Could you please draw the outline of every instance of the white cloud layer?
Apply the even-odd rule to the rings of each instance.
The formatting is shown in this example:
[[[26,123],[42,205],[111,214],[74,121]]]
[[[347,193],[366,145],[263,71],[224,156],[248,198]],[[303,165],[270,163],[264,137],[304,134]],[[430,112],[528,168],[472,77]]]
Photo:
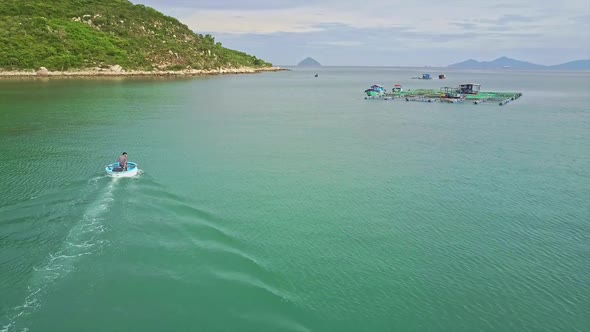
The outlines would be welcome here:
[[[562,2],[531,0],[518,0],[493,2],[477,0],[414,1],[374,0],[370,1],[322,0],[313,1],[305,0],[284,2],[282,6],[280,1],[256,0],[249,2],[234,0],[201,1],[195,2],[184,0],[147,0],[143,2],[169,13],[176,12],[182,6],[182,14],[177,18],[197,32],[223,36],[222,42],[237,42],[229,45],[242,49],[243,41],[250,40],[260,45],[261,37],[267,36],[265,40],[276,42],[279,34],[284,42],[284,46],[263,44],[262,49],[271,54],[280,54],[275,48],[280,47],[294,55],[294,47],[301,51],[306,48],[320,52],[321,48],[370,48],[384,52],[393,51],[401,45],[417,52],[434,49],[476,53],[485,49],[512,50],[516,53],[544,49],[553,50],[562,49],[576,57],[583,56],[590,57],[590,0],[566,0]],[[256,55],[265,56],[258,51]]]
[[[418,32],[461,32],[465,31],[451,22],[464,20],[478,23],[483,27],[491,27],[502,25],[511,30],[516,31],[531,24],[541,26],[543,31],[566,30],[573,34],[584,33],[588,36],[588,32],[581,32],[581,27],[568,26],[571,18],[585,14],[590,16],[590,0],[571,0],[559,3],[524,0],[516,0],[504,3],[496,3],[485,1],[450,0],[444,1],[387,1],[377,0],[362,2],[353,2],[325,0],[293,8],[263,9],[196,9],[182,20],[197,30],[239,34],[253,33],[302,32],[316,31],[318,25],[333,23],[347,25],[357,28],[376,28],[407,27]],[[577,23],[588,27],[590,22],[585,23],[578,21]]]

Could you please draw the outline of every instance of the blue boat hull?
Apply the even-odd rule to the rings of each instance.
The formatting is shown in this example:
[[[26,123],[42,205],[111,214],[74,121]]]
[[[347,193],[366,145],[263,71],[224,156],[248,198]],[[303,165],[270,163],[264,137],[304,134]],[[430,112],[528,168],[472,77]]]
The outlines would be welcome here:
[[[127,165],[127,170],[123,171],[120,167],[118,162],[106,166],[105,170],[107,174],[108,175],[114,177],[130,177],[135,176],[138,172],[138,167],[136,163],[132,162],[128,162]]]

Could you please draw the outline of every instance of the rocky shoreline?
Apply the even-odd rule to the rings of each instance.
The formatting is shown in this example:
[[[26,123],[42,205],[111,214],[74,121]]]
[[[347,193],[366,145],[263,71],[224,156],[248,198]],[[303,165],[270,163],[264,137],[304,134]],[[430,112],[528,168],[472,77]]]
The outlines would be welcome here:
[[[288,69],[277,67],[270,67],[254,68],[250,67],[228,68],[221,68],[205,70],[188,69],[177,71],[160,70],[148,71],[127,71],[118,66],[114,66],[106,69],[94,69],[63,71],[50,71],[43,67],[36,71],[4,71],[0,70],[0,79],[5,78],[26,78],[49,77],[172,77],[176,76],[180,77],[193,76],[221,75],[236,74],[252,74],[264,72],[288,71]]]

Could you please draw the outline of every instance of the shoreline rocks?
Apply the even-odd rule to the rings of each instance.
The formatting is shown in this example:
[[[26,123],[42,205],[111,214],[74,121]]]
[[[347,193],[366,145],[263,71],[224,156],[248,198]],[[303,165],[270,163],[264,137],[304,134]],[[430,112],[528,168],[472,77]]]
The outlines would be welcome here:
[[[221,68],[204,70],[188,69],[177,71],[160,70],[148,71],[126,71],[120,65],[115,65],[106,70],[93,69],[83,70],[61,71],[48,71],[45,67],[41,67],[36,71],[0,71],[0,79],[4,78],[41,77],[151,77],[174,76],[199,76],[216,75],[239,74],[251,74],[265,72],[288,71],[288,69],[277,67],[272,67],[254,68],[250,67],[228,68]]]
[[[111,66],[110,69],[111,72],[119,73],[123,71],[122,67],[119,65],[113,65],[115,66]]]
[[[40,67],[38,71],[37,70],[36,75],[41,76],[48,76],[49,72],[46,67]]]

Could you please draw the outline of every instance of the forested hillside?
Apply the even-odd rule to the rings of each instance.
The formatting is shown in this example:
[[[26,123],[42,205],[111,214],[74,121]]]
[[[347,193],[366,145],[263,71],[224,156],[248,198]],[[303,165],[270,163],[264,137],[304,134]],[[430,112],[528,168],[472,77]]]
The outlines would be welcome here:
[[[175,70],[188,68],[197,69],[248,67],[264,67],[272,65],[245,53],[225,48],[210,35],[197,34],[176,19],[165,15],[151,8],[141,5],[135,5],[126,0],[0,0],[0,69],[9,70],[35,69],[43,66],[51,70],[83,69],[121,65],[124,69],[139,70],[166,69]]]

